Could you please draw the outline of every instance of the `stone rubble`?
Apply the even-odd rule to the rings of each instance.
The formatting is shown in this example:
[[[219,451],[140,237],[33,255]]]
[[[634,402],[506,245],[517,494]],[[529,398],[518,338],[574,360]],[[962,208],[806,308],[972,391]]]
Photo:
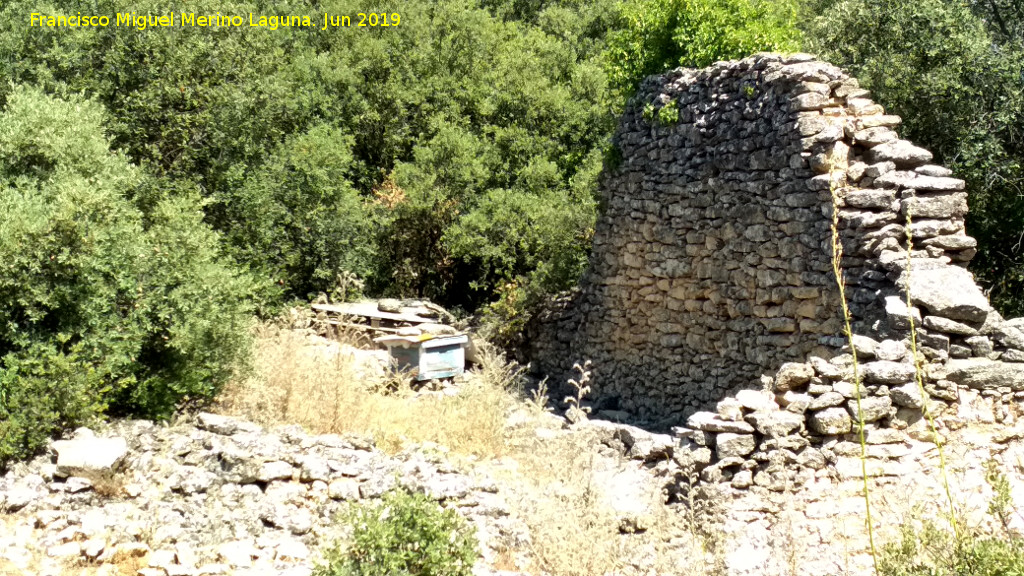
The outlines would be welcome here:
[[[464,514],[476,527],[482,542],[495,544],[520,536],[523,529],[510,519],[508,507],[488,477],[460,472],[447,462],[440,447],[406,451],[389,458],[365,438],[305,434],[297,425],[266,431],[251,422],[203,412],[192,421],[163,426],[144,421],[118,421],[101,434],[82,428],[71,439],[54,441],[49,452],[29,462],[15,464],[0,480],[0,512],[15,520],[16,528],[0,535],[0,568],[5,562],[27,573],[58,574],[69,562],[88,561],[103,567],[126,557],[145,557],[148,563],[138,574],[146,576],[194,576],[219,574],[300,576],[311,573],[317,549],[342,535],[335,517],[346,503],[376,498],[397,485],[427,494]],[[41,567],[30,564],[38,556],[44,559]],[[485,546],[485,558],[494,556]]]

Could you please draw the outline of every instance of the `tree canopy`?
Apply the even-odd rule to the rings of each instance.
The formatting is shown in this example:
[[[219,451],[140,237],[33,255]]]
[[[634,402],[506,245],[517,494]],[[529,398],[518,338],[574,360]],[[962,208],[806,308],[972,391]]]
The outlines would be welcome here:
[[[928,148],[970,183],[972,211],[968,225],[981,247],[975,268],[1004,312],[1024,313],[1024,205],[1022,201],[1022,18],[1015,0],[961,4],[946,0],[408,0],[398,6],[368,5],[352,0],[190,0],[186,11],[207,14],[338,15],[399,11],[400,25],[384,27],[285,27],[61,28],[29,27],[27,14],[167,14],[185,9],[174,0],[8,0],[0,10],[0,442],[0,457],[33,448],[51,430],[108,411],[164,415],[183,399],[210,396],[245,356],[238,326],[251,311],[268,316],[287,302],[330,291],[340,273],[356,274],[375,296],[424,297],[468,311],[492,310],[513,327],[524,303],[574,285],[586,263],[597,208],[597,183],[619,112],[642,78],[679,66],[699,66],[764,50],[815,50],[859,76],[885,106],[905,118],[905,136]]]

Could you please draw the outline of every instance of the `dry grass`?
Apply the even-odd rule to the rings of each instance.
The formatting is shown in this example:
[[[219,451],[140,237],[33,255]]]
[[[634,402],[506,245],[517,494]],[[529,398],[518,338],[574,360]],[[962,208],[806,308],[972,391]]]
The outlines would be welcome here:
[[[481,456],[498,456],[504,452],[504,423],[507,410],[517,399],[518,372],[504,363],[496,353],[483,352],[480,368],[467,374],[457,395],[428,394],[416,397],[407,379],[385,373],[372,353],[351,345],[352,337],[343,333],[338,341],[329,345],[325,340],[294,331],[265,327],[258,336],[255,354],[255,370],[247,377],[228,386],[219,401],[221,410],[267,425],[299,424],[311,432],[372,435],[382,449],[396,453],[408,442],[434,442],[446,446],[457,453]]]
[[[528,402],[522,408],[533,413],[535,421],[524,423],[509,433],[509,453],[514,465],[497,472],[507,497],[513,502],[514,515],[529,529],[530,541],[503,558],[527,558],[511,568],[528,573],[561,576],[602,575],[706,574],[703,561],[697,561],[695,555],[701,547],[685,526],[686,518],[664,504],[666,495],[654,484],[641,488],[637,485],[623,486],[624,471],[640,464],[626,462],[602,445],[598,432],[581,426],[571,431],[560,430],[550,418],[543,417],[539,402]],[[623,514],[612,505],[625,497],[647,503],[639,531],[623,530]]]
[[[311,432],[372,435],[381,448],[394,454],[408,443],[437,443],[450,449],[453,454],[478,456],[477,465],[490,469],[502,483],[502,493],[513,506],[514,516],[529,530],[529,542],[512,542],[492,559],[493,567],[556,576],[615,574],[681,574],[680,553],[697,545],[680,545],[678,536],[688,534],[681,518],[655,497],[652,507],[656,514],[639,534],[620,534],[620,518],[610,504],[616,497],[611,488],[601,485],[615,457],[597,454],[601,444],[585,429],[566,434],[545,410],[544,386],[532,399],[523,399],[519,369],[507,363],[499,353],[485,349],[478,353],[480,365],[467,374],[456,395],[415,394],[408,381],[379,371],[365,350],[359,350],[346,333],[328,346],[324,340],[295,331],[265,327],[257,337],[254,373],[228,387],[220,399],[220,410],[267,425],[299,424]],[[515,409],[529,421],[510,429],[509,416]],[[535,430],[547,426],[552,435],[538,435]]]

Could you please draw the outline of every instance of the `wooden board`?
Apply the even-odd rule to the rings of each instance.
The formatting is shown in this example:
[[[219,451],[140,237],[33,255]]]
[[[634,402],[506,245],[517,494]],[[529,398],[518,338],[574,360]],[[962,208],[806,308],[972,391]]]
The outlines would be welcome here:
[[[436,323],[437,320],[423,317],[413,314],[400,314],[378,311],[376,302],[366,302],[364,303],[328,304],[312,304],[311,307],[315,310],[336,314],[366,317],[370,319],[385,320],[396,322],[402,322],[415,324],[432,323]]]

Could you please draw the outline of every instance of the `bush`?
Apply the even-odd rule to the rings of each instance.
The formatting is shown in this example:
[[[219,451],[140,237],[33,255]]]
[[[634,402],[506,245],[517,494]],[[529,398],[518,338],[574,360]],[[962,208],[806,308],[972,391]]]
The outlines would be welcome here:
[[[246,347],[249,281],[232,271],[218,255],[218,237],[202,223],[199,202],[185,198],[157,200],[147,218],[127,199],[145,178],[122,154],[112,153],[101,128],[103,110],[91,101],[52,99],[36,89],[14,88],[0,117],[0,422],[0,461],[30,455],[58,428],[84,424],[108,412],[156,417],[169,415],[181,399],[211,397],[231,374]]]
[[[707,66],[718,60],[741,58],[759,51],[791,51],[799,48],[801,36],[797,28],[797,3],[790,0],[767,2],[760,0],[729,0],[722,2],[703,0],[632,0],[623,4],[618,30],[609,34],[605,58],[610,83],[623,95],[631,95],[644,77],[680,66],[698,68]]]
[[[996,462],[992,460],[986,464],[986,481],[993,490],[987,513],[1001,525],[995,534],[983,534],[977,529],[958,521],[959,531],[944,530],[931,521],[924,521],[921,531],[916,531],[910,523],[904,524],[900,541],[886,545],[878,557],[878,571],[881,576],[1024,576],[1024,541],[1019,534],[1009,529],[1010,516],[1013,512],[1013,500],[1009,481]]]
[[[904,530],[901,541],[885,546],[879,557],[879,573],[884,576],[1024,576],[1024,541],[1011,535],[1000,537],[976,537],[966,534],[958,541],[950,534],[927,523],[922,531],[916,532],[909,528]]]
[[[471,528],[455,510],[442,510],[438,504],[421,494],[413,494],[399,489],[385,494],[379,504],[366,504],[352,508],[346,519],[353,529],[352,539],[347,548],[335,547],[328,550],[325,556],[325,563],[316,568],[313,576],[468,576],[477,557],[477,544]]]

